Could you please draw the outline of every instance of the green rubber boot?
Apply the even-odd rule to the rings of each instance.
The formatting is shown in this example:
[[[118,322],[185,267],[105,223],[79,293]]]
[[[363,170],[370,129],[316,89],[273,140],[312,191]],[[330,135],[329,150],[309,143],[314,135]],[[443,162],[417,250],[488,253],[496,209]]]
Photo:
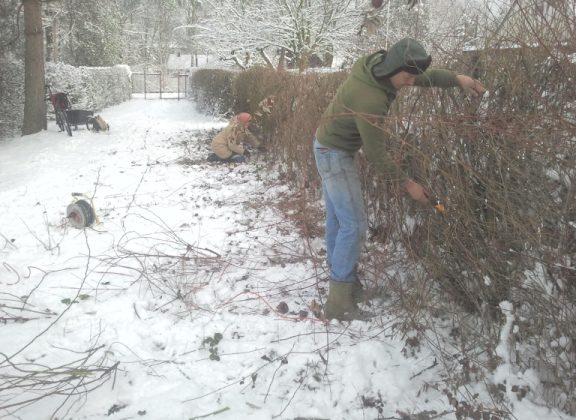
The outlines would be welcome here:
[[[365,290],[361,282],[356,278],[355,277],[352,288],[352,295],[353,299],[356,304],[364,302],[366,298],[365,291]]]
[[[364,320],[368,318],[367,314],[363,312],[358,308],[353,296],[354,284],[353,282],[339,282],[330,280],[329,285],[329,292],[325,307],[324,315],[326,319],[337,319],[343,321],[360,320]]]

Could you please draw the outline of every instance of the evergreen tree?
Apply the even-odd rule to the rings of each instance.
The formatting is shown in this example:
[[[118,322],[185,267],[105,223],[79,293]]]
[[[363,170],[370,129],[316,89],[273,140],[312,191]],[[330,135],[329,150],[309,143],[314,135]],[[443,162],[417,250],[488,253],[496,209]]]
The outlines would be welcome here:
[[[76,66],[107,66],[122,63],[124,47],[123,19],[117,4],[113,1],[101,0],[67,0],[60,16],[64,22],[60,22],[61,31],[67,34],[60,37],[64,43],[62,50],[62,61]]]
[[[22,4],[21,0],[2,0],[0,3],[0,58],[6,56],[10,53],[17,55],[23,55],[24,39],[20,34],[21,24],[21,10]]]

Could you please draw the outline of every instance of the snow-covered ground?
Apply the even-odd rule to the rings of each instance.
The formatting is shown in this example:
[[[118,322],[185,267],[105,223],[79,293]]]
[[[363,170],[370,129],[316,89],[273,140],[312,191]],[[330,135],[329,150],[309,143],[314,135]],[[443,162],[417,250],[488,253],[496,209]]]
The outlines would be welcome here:
[[[405,340],[391,333],[392,318],[379,317],[369,322],[323,324],[308,309],[312,299],[320,301],[315,282],[324,276],[319,252],[322,240],[304,241],[275,204],[290,197],[290,191],[265,170],[256,157],[246,165],[216,165],[205,163],[210,135],[226,123],[197,113],[189,101],[135,99],[101,112],[111,127],[110,133],[93,133],[81,128],[70,138],[51,125],[47,131],[0,144],[0,380],[0,417],[19,419],[235,419],[411,419],[454,418],[453,409],[444,393],[434,387],[441,373],[433,351],[424,347],[413,356],[404,353]],[[92,201],[98,222],[85,230],[72,228],[66,220],[66,207],[81,195]],[[514,404],[512,417],[520,419],[566,419],[570,418],[523,400]],[[498,370],[499,380],[519,378],[505,365]]]

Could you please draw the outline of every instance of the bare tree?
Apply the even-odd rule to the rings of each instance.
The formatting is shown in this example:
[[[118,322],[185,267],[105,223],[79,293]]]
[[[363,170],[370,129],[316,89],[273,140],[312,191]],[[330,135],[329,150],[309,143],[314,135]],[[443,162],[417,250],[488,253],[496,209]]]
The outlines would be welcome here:
[[[44,65],[44,50],[42,20],[42,4],[40,0],[23,0],[24,12],[25,34],[25,92],[24,119],[22,131],[23,135],[33,134],[46,128],[46,107],[44,99],[45,92]]]
[[[421,36],[425,32],[428,6],[423,5],[413,10],[418,0],[388,0],[385,4],[381,1],[355,0],[333,1],[329,0],[206,0],[205,6],[208,16],[195,25],[199,42],[208,50],[224,59],[232,60],[241,67],[250,66],[257,58],[271,67],[283,67],[284,60],[287,66],[303,70],[310,66],[329,65],[336,54],[343,59],[356,57],[369,37],[371,50],[385,47],[389,32],[397,29],[398,36]],[[394,28],[387,29],[391,20],[395,23]]]
[[[223,1],[212,0],[206,3],[210,8],[210,16],[197,25],[198,37],[207,49],[226,59],[236,59],[244,65],[250,65],[246,61],[254,58],[253,52],[262,57],[265,62],[270,63],[275,59],[281,61],[284,57],[292,66],[302,69],[308,67],[310,61],[323,60],[326,55],[331,55],[337,45],[345,53],[352,48],[357,30],[361,22],[362,10],[354,0],[348,0],[336,2],[325,0]]]

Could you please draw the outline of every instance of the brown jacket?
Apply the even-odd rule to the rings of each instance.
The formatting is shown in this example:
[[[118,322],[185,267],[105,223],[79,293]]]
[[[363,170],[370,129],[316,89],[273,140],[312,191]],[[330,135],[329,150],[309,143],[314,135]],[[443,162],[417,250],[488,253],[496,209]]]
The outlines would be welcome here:
[[[247,142],[256,148],[261,144],[256,137],[242,124],[238,122],[236,117],[233,117],[227,127],[226,127],[213,138],[211,145],[212,150],[220,159],[227,159],[234,154],[242,155],[244,152],[243,142]]]

